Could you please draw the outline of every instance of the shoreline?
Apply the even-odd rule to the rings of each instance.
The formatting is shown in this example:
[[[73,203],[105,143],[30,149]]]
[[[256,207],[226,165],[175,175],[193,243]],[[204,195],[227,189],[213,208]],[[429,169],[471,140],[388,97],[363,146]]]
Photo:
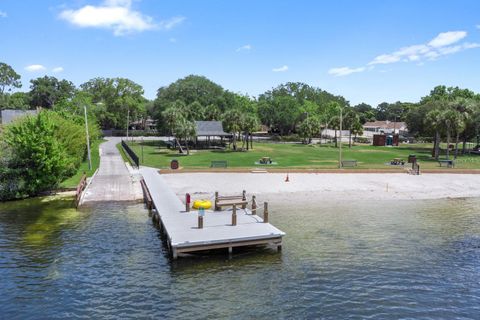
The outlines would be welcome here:
[[[222,195],[233,194],[239,194],[245,189],[249,197],[254,194],[263,198],[274,198],[281,201],[319,201],[314,199],[321,199],[337,201],[354,200],[412,200],[480,197],[480,177],[472,174],[430,174],[415,176],[402,173],[359,173],[353,174],[321,173],[295,173],[289,172],[289,182],[285,182],[286,173],[217,173],[193,172],[195,173],[173,174],[162,175],[168,184],[182,200],[186,193],[190,193],[194,199],[211,198],[216,190]]]

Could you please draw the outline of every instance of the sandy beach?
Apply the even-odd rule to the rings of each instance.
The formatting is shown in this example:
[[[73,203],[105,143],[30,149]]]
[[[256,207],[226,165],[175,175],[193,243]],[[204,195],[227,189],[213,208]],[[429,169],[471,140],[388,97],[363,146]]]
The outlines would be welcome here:
[[[472,197],[480,197],[480,176],[472,174],[426,174],[415,176],[401,173],[397,174],[325,174],[297,173],[289,174],[289,182],[285,182],[286,175],[278,173],[186,173],[182,174],[167,174],[163,176],[178,196],[183,199],[185,193],[189,193],[195,198],[209,198],[218,190],[221,194],[238,194],[245,189],[249,195],[254,194],[266,198],[279,200],[284,199],[308,200],[313,197],[318,199],[339,200],[349,199],[356,200],[420,199],[434,199]]]

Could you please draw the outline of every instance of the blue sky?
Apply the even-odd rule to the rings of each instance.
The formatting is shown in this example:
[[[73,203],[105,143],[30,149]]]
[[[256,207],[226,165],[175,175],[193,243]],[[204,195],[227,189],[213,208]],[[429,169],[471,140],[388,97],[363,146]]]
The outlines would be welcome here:
[[[29,80],[46,74],[70,80],[78,85],[95,77],[127,77],[142,85],[147,98],[154,99],[157,89],[189,74],[203,75],[232,91],[256,95],[286,81],[301,81],[343,96],[353,104],[366,102],[375,106],[380,102],[417,101],[438,84],[460,86],[480,92],[480,1],[363,1],[199,0],[177,0],[173,1],[149,0],[76,0],[72,1],[0,0],[0,60],[9,64],[22,76],[23,90],[28,90]]]

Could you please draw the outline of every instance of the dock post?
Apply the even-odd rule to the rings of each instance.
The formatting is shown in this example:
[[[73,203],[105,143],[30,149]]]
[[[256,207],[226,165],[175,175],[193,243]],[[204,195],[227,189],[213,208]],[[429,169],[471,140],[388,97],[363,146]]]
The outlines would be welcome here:
[[[186,202],[185,200],[186,208],[186,212],[190,212],[190,204],[191,198],[189,193],[186,193]]]
[[[252,197],[252,211],[251,209],[252,215],[256,215],[257,207],[256,201],[256,197],[254,194]]]
[[[246,192],[247,191],[243,190],[242,195],[242,200],[245,201],[246,201]],[[246,204],[243,204],[242,207],[242,209],[246,209]]]
[[[198,218],[198,229],[203,229],[203,216],[199,215]]]
[[[264,216],[263,221],[264,223],[268,223],[269,217],[268,206],[268,202],[264,202]]]
[[[217,205],[218,201],[218,191],[216,191],[215,194],[214,209],[214,211],[218,211],[219,209]]]
[[[237,218],[236,209],[236,205],[233,205],[232,218],[232,226],[236,226],[237,224]]]

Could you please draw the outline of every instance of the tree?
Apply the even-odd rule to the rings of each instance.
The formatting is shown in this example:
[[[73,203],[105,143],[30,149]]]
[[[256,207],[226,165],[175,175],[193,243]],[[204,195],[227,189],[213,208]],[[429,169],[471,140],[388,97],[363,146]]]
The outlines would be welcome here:
[[[244,142],[246,142],[247,150],[249,150],[249,137],[250,139],[250,143],[252,150],[253,148],[253,142],[252,133],[256,130],[257,130],[259,126],[259,122],[257,117],[255,114],[251,113],[246,113],[248,114],[243,114],[241,120],[241,129],[244,133]]]
[[[353,123],[350,129],[350,134],[352,134],[354,135],[354,144],[356,140],[358,135],[362,135],[363,133],[363,126],[361,122],[362,121],[357,121]],[[350,142],[351,140],[351,135],[350,136]]]
[[[184,139],[187,152],[187,155],[189,155],[189,140],[194,137],[195,137],[196,133],[196,129],[195,124],[194,122],[189,120],[182,116],[178,118],[177,118],[175,126],[175,135],[178,140],[179,140],[179,144],[180,152],[183,153],[183,150],[181,145],[182,139],[183,141]]]
[[[310,116],[305,119],[304,119],[299,126],[299,130],[300,136],[304,139],[303,143],[307,144],[311,143],[312,137],[320,132],[320,122],[317,116]]]
[[[8,185],[9,191],[5,193],[1,192],[0,196],[1,200],[27,196],[33,196],[56,187],[63,180],[73,174],[79,162],[84,154],[85,144],[84,127],[60,118],[54,114],[47,112],[42,112],[38,115],[24,117],[6,126],[1,139],[10,150],[7,165],[0,171],[0,191],[5,191],[4,185]]]
[[[21,88],[22,86],[21,82],[20,81],[21,76],[15,72],[15,70],[9,65],[5,63],[1,62],[0,63],[0,95],[4,94],[6,90],[11,91],[12,88]]]
[[[138,120],[144,116],[145,112],[145,105],[147,101],[143,96],[144,92],[142,86],[126,78],[94,78],[85,83],[80,86],[82,91],[90,95],[92,100],[92,103],[104,107],[97,110],[101,113],[97,116],[99,123],[103,129],[125,129],[127,124],[127,113],[132,121]]]
[[[49,109],[53,107],[57,103],[65,99],[70,99],[74,96],[76,89],[73,83],[69,81],[65,80],[59,80],[54,77],[44,76],[44,77],[31,80],[30,93],[29,92],[31,99],[30,103],[33,108],[37,107],[41,107]]]
[[[385,121],[387,120],[392,121],[405,121],[408,112],[412,104],[398,101],[392,104],[384,102],[378,105],[375,116],[376,120]]]
[[[167,109],[162,112],[162,117],[164,121],[166,127],[173,136],[178,122],[178,119],[183,118],[185,118],[184,111],[185,105],[183,101],[179,100],[174,103],[170,105]]]
[[[376,110],[371,106],[365,103],[361,103],[352,107],[359,116],[360,122],[363,126],[366,122],[374,121],[375,119]]]
[[[15,109],[26,110],[30,108],[30,98],[28,94],[29,93],[21,92],[16,92],[12,94],[6,93],[0,96],[0,109]]]
[[[237,109],[233,109],[226,111],[223,115],[223,124],[226,131],[232,133],[233,135],[233,150],[237,150],[237,134],[239,135],[242,128],[242,116],[241,112]]]
[[[434,138],[434,143],[432,155],[435,159],[436,160],[438,160],[439,156],[440,146],[440,134],[443,124],[443,119],[442,112],[437,108],[435,108],[427,113],[425,120],[424,120],[427,126],[429,126],[433,129],[435,133]]]

